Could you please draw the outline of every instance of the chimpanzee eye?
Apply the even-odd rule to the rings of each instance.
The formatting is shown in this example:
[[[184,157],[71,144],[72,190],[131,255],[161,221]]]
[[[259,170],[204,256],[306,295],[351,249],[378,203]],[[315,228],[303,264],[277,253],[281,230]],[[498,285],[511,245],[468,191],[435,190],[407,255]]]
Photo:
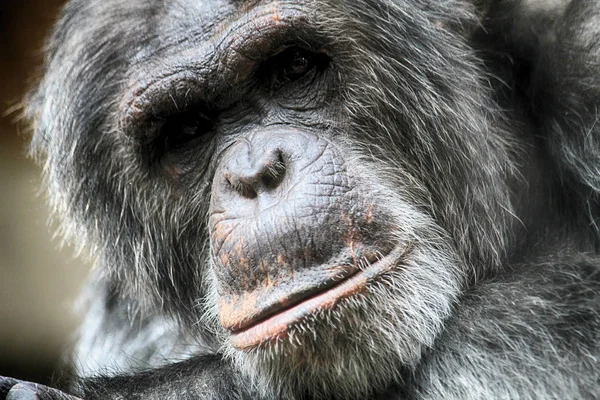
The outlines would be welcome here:
[[[281,55],[282,59],[280,60],[281,74],[286,78],[290,80],[294,80],[302,76],[312,69],[315,65],[315,55],[301,49],[295,48],[285,52]]]
[[[196,139],[205,139],[212,136],[215,126],[214,118],[207,114],[196,110],[192,110],[175,114],[167,118],[160,130],[160,136],[162,139],[165,152],[180,147]]]
[[[276,55],[273,59],[269,61],[271,71],[275,85],[280,85],[298,80],[315,69],[324,67],[327,62],[327,56],[297,47],[291,47]]]

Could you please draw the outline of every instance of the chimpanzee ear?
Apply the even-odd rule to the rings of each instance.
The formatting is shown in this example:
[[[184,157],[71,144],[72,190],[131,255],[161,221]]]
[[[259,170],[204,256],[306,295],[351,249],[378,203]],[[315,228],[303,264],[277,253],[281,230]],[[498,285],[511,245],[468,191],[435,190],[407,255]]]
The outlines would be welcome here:
[[[569,2],[565,0],[474,0],[473,2],[480,25],[486,33],[498,36],[499,39],[503,39],[512,50],[519,52],[521,56],[534,58],[539,54],[537,50],[546,47],[555,41],[558,26],[562,21]]]
[[[532,89],[535,111],[539,113],[541,126],[549,148],[562,172],[566,175],[565,183],[569,184],[573,181],[585,188],[585,192],[595,194],[589,198],[597,198],[600,192],[600,26],[597,22],[600,16],[598,12],[590,11],[589,3],[584,1],[573,1],[566,7],[555,24],[556,35],[553,41],[540,56]]]
[[[481,24],[478,34],[485,35],[502,44],[501,51],[507,52],[514,63],[521,63],[529,68],[528,76],[522,84],[528,94],[532,115],[539,130],[536,135],[543,138],[564,183],[586,193],[600,194],[600,126],[597,122],[600,103],[600,28],[597,23],[598,18],[586,3],[561,0],[472,0]]]

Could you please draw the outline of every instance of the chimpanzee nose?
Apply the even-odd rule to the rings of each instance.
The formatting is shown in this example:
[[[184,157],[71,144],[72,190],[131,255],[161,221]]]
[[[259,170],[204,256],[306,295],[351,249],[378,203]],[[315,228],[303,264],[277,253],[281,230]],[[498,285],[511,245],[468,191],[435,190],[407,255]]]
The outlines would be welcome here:
[[[277,143],[253,143],[249,141],[242,141],[233,149],[231,154],[229,154],[230,160],[223,172],[223,177],[232,190],[245,198],[252,199],[266,192],[274,192],[280,185],[284,179],[287,171],[286,159],[289,159]]]
[[[284,128],[273,128],[256,132],[238,140],[224,153],[215,174],[213,185],[213,201],[215,205],[231,210],[247,211],[267,208],[293,195],[289,192],[302,178],[296,172],[314,159],[308,148],[317,146],[309,140],[306,135]],[[245,202],[240,205],[239,201]]]
[[[327,193],[345,189],[343,182],[337,183],[334,178],[337,164],[327,157],[323,158],[328,148],[327,142],[314,135],[285,127],[271,127],[250,134],[238,140],[222,153],[213,180],[211,195],[211,211],[221,217],[233,218],[247,216],[257,217],[257,212],[271,210],[257,219],[264,223],[274,215],[296,217],[316,207],[320,209],[327,206],[332,197],[322,196],[321,192]]]

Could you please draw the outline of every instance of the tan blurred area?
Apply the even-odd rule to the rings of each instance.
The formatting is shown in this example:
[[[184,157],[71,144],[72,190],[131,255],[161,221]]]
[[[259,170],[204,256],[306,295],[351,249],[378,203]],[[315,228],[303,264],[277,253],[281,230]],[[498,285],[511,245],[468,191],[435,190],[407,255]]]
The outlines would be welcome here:
[[[20,112],[13,110],[33,81],[41,63],[43,42],[63,1],[55,0],[0,0],[0,374],[41,382],[48,382],[72,336],[76,322],[73,304],[88,269],[85,262],[74,258],[74,252],[68,248],[59,249],[60,241],[52,238],[54,229],[48,225],[48,209],[40,192],[40,168],[27,158],[26,151],[28,136],[24,122],[16,123]]]

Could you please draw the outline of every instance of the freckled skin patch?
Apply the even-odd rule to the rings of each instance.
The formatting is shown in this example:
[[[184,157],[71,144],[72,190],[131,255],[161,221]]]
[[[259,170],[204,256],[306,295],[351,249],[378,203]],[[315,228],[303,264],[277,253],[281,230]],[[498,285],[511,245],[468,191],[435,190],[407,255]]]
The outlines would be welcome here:
[[[291,271],[288,276],[280,276],[276,281],[268,276],[261,282],[261,286],[250,291],[243,291],[239,294],[222,291],[219,302],[219,314],[221,323],[227,330],[239,330],[263,318],[267,315],[275,313],[299,302],[315,293],[326,289],[355,274],[359,269],[349,266],[332,266],[315,271],[308,271],[302,274],[296,275]]]
[[[301,322],[303,318],[320,311],[331,310],[343,300],[355,295],[369,290],[369,284],[392,269],[400,267],[402,258],[406,255],[406,249],[401,247],[396,249],[384,259],[359,272],[330,289],[323,291],[312,297],[290,307],[260,322],[240,331],[234,330],[231,339],[232,345],[241,350],[251,350],[266,342],[280,340],[286,336],[289,329]],[[229,308],[225,310],[221,309],[221,315],[229,312]],[[253,301],[255,297],[251,297],[244,303]],[[282,298],[282,302],[287,306],[286,299]],[[231,321],[225,321],[226,324]],[[231,325],[224,325],[226,327]]]

